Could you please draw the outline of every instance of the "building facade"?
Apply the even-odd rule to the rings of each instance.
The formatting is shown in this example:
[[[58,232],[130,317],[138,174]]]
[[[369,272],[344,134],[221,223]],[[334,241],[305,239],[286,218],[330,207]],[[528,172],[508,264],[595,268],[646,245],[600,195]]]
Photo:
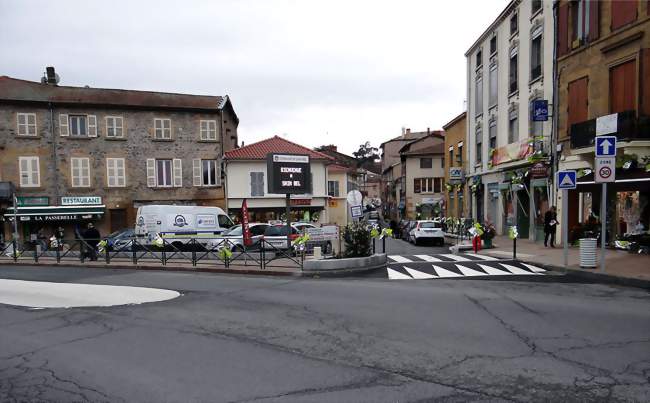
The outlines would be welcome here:
[[[445,173],[444,136],[439,132],[435,132],[404,145],[400,150],[402,177],[401,183],[403,183],[401,198],[404,202],[405,206],[403,218],[414,219],[429,219],[442,216],[445,200],[444,171]]]
[[[506,234],[509,226],[517,225],[520,237],[541,240],[543,236],[543,217],[552,196],[552,174],[550,167],[553,139],[552,120],[533,121],[537,112],[531,106],[534,101],[546,101],[551,105],[553,98],[553,78],[554,26],[553,1],[513,0],[470,48],[465,55],[467,59],[468,101],[466,142],[468,151],[467,172],[469,183],[473,190],[471,200],[472,217],[478,221],[493,223],[500,234]],[[544,112],[540,111],[538,119],[543,119]]]
[[[617,136],[616,183],[609,183],[607,197],[607,217],[608,239],[633,230],[640,222],[646,231],[650,224],[650,101],[650,4],[646,1],[631,0],[627,1],[560,1],[556,8],[558,25],[557,52],[558,91],[556,106],[558,140],[561,150],[558,169],[574,169],[578,171],[578,188],[568,193],[570,242],[581,235],[582,230],[600,229],[586,227],[600,221],[601,185],[594,183],[594,143],[596,135],[605,134]],[[558,195],[558,206],[561,210],[561,195]],[[607,129],[602,125],[608,121]]]
[[[327,190],[328,196],[327,209],[327,215],[328,223],[343,226],[347,225],[351,220],[350,210],[346,198],[348,191],[359,188],[356,182],[356,169],[336,164],[327,165]]]
[[[272,153],[297,154],[308,155],[310,159],[311,181],[312,189],[310,193],[290,196],[292,221],[308,221],[320,223],[325,223],[329,222],[326,209],[328,201],[328,184],[327,165],[333,162],[332,158],[327,155],[289,141],[278,136],[274,137],[226,152],[225,157],[227,205],[229,214],[235,218],[239,217],[243,200],[247,201],[250,222],[267,222],[273,220],[285,220],[286,196],[282,194],[276,194],[268,193],[267,154]]]
[[[445,189],[446,193],[445,200],[445,217],[451,217],[462,218],[467,216],[468,212],[467,205],[468,186],[465,180],[465,174],[467,166],[467,147],[465,146],[466,128],[466,112],[463,112],[442,127],[445,133],[444,138],[444,150],[446,154],[445,160]],[[450,171],[454,170],[454,175],[450,180]],[[460,179],[457,177],[459,171],[462,175]]]
[[[49,237],[58,226],[64,227],[67,236],[74,237],[74,229],[90,221],[95,222],[102,234],[125,228],[133,227],[137,208],[145,204],[186,204],[226,207],[221,175],[221,163],[223,152],[236,147],[238,119],[227,96],[204,96],[138,91],[58,86],[54,68],[50,68],[41,83],[16,79],[4,76],[0,78],[0,180],[14,184],[18,201],[19,233],[26,237],[32,237],[39,232]],[[10,202],[4,204],[5,236],[12,232],[13,210]]]

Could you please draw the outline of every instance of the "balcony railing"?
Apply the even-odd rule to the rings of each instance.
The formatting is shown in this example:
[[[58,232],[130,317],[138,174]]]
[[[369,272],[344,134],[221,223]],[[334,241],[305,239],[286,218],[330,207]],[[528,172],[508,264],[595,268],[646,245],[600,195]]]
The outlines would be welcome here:
[[[631,110],[618,113],[617,120],[617,132],[610,134],[616,136],[619,141],[644,139],[650,140],[650,116],[642,116],[637,119],[635,110]],[[572,149],[577,148],[589,147],[594,145],[596,134],[596,119],[593,119],[571,125],[570,130],[570,140]]]

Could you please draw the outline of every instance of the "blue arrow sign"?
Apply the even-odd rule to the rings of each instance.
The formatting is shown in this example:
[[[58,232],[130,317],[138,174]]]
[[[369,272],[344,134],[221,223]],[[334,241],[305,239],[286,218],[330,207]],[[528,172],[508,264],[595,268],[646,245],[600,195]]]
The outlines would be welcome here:
[[[577,180],[576,179],[576,171],[570,170],[564,171],[558,171],[557,181],[557,185],[558,189],[575,189]]]
[[[612,157],[616,156],[616,136],[598,136],[594,139],[596,140],[595,149],[595,157]]]

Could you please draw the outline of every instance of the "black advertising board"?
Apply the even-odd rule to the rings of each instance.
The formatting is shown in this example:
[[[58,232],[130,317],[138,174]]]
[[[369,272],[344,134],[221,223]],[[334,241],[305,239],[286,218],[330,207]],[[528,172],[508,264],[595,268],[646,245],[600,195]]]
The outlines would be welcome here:
[[[267,157],[268,193],[283,194],[305,194],[311,192],[311,183],[310,160],[308,155],[269,153]]]

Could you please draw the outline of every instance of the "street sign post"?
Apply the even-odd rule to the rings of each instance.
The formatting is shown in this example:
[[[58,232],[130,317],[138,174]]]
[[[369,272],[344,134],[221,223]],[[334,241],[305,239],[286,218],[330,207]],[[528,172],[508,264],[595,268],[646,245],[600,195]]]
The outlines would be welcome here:
[[[563,259],[565,270],[568,266],[568,190],[572,189],[576,189],[577,181],[576,171],[570,170],[565,170],[563,171],[558,171],[556,184],[559,190],[562,190],[562,218],[561,223],[563,247]]]
[[[601,209],[600,213],[601,225],[601,272],[605,274],[606,245],[607,199],[607,182],[615,182],[616,171],[615,170],[615,161],[617,144],[617,140],[616,136],[597,136],[595,139],[595,157],[594,166],[595,170],[594,179],[596,183],[602,183],[601,196]]]
[[[352,219],[357,219],[363,216],[363,205],[362,207],[363,196],[360,191],[356,190],[352,190],[347,193],[346,199],[350,207],[350,211]]]

